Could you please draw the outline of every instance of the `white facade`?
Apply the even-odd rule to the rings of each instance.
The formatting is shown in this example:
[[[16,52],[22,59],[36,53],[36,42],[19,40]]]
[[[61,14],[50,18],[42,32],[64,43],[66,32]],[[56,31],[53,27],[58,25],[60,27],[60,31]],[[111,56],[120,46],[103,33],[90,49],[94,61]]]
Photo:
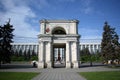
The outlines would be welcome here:
[[[12,49],[15,53],[17,51],[18,53],[21,49],[22,52],[26,52],[24,51],[28,52],[30,49],[31,52],[34,51],[36,55],[37,53],[38,55],[38,50],[39,48],[38,43],[11,43],[12,47]],[[25,54],[20,54],[23,55]],[[32,54],[33,53],[31,53],[31,54]]]
[[[102,51],[101,50],[101,43],[80,43],[80,47],[79,45],[81,51],[82,50],[85,48],[88,48],[91,54],[98,52]]]

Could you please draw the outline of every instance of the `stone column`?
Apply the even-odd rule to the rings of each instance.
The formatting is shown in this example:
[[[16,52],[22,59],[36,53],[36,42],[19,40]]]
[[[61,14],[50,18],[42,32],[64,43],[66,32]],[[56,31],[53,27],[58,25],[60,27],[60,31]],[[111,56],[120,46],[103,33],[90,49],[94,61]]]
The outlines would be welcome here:
[[[85,48],[87,48],[87,45],[85,43]]]
[[[93,53],[95,53],[95,45],[93,43]]]
[[[44,23],[41,23],[40,27],[41,25],[41,32],[40,30],[41,34],[45,34],[46,25],[45,21]]]
[[[97,43],[96,47],[97,51],[99,51],[98,47],[99,45]]]
[[[71,42],[67,41],[66,46],[66,68],[71,68],[70,55],[70,43]]]
[[[90,44],[88,44],[89,50],[91,54],[91,49],[90,46],[91,48]]]
[[[51,42],[47,42],[49,43],[45,46],[47,46],[46,49],[46,58],[47,68],[51,68],[52,67],[51,63],[52,65],[51,60],[51,55],[52,51],[51,53],[52,49]]]
[[[79,41],[77,41],[77,55],[78,65],[79,68],[80,64],[80,56],[81,58],[80,54],[80,50]]]
[[[44,68],[44,49],[43,51],[44,47],[44,42],[40,42],[39,44],[39,48],[38,59],[39,60],[38,63],[38,68]]]
[[[91,53],[93,53],[93,45],[92,44],[90,45]]]
[[[80,49],[81,51],[83,46],[81,44]]]
[[[78,46],[77,42],[74,42],[73,45],[74,51],[72,53],[72,58],[73,68],[78,68]]]

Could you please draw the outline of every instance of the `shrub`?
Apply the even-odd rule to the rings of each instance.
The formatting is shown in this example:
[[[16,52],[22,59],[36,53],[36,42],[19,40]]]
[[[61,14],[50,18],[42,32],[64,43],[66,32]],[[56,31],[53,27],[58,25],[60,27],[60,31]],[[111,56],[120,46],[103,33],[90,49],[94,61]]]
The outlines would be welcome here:
[[[38,60],[38,56],[31,56],[30,60],[33,61],[31,60],[36,60],[37,61]]]
[[[12,56],[11,59],[11,61],[24,61],[24,57],[22,56]]]

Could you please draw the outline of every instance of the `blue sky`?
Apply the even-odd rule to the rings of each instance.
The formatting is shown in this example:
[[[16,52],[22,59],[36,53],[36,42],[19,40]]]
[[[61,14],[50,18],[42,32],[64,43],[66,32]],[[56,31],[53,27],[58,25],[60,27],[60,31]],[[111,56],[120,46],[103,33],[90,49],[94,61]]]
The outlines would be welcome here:
[[[107,21],[111,26],[116,28],[116,32],[120,35],[120,0],[21,0],[0,0],[0,25],[4,24],[7,20],[8,22],[8,18],[11,18],[11,24],[14,26],[15,30],[14,32],[15,36],[15,42],[19,42],[19,40],[32,39],[37,41],[37,35],[39,34],[40,30],[40,25],[39,20],[44,19],[77,19],[80,21],[79,26],[79,34],[81,35],[81,39],[101,39],[103,30],[104,22]]]

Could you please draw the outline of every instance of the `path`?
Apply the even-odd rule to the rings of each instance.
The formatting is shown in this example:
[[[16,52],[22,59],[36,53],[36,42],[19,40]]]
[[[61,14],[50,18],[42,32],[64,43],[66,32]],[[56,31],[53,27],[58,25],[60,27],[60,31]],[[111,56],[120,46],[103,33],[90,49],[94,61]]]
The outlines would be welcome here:
[[[35,80],[87,80],[78,74],[80,73],[78,72],[87,72],[102,71],[120,71],[120,69],[114,69],[103,67],[86,67],[84,68],[70,69],[62,68],[58,68],[46,69],[42,69],[40,70],[41,74],[34,78],[32,79]]]
[[[41,71],[41,74],[34,78],[32,79],[35,80],[86,80],[86,79],[82,77],[76,72],[71,70],[71,69],[60,68],[57,68],[53,69],[45,69]]]

